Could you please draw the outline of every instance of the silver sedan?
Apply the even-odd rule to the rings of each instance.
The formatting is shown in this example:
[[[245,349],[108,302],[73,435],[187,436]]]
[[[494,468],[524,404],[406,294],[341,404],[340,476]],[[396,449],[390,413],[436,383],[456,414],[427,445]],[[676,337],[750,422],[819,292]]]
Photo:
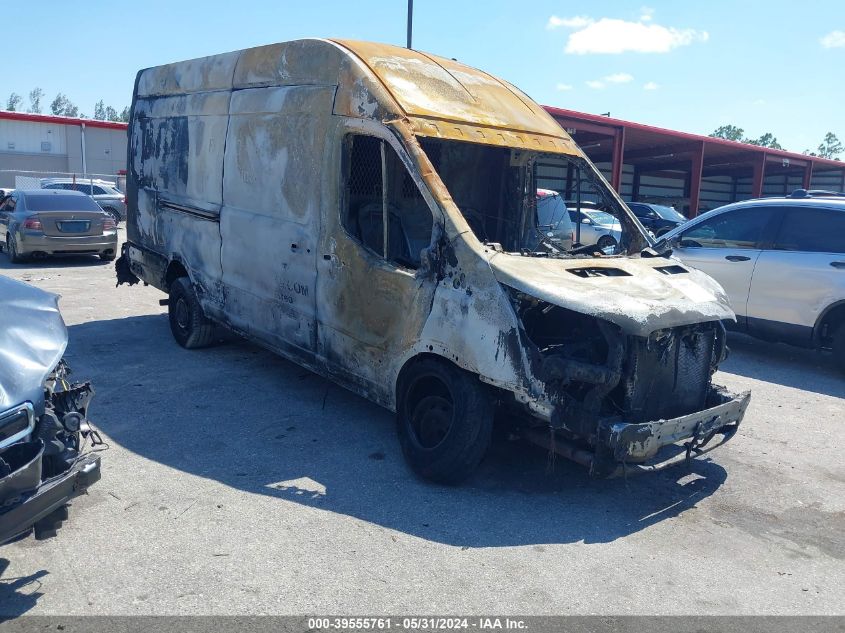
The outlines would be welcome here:
[[[13,263],[18,263],[31,256],[42,256],[65,254],[93,254],[108,262],[115,258],[118,240],[115,220],[100,207],[90,196],[74,191],[36,189],[32,190],[15,190],[0,202],[0,243]]]

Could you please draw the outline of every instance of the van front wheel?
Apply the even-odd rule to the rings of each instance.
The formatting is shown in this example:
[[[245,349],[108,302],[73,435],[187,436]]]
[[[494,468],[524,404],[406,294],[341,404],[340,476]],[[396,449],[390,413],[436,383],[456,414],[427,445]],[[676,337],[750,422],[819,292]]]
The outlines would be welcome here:
[[[214,330],[213,323],[205,317],[188,278],[182,277],[172,282],[169,295],[168,310],[171,331],[178,344],[187,349],[194,349],[208,346],[212,341]]]
[[[450,364],[426,358],[403,371],[397,387],[397,424],[402,451],[413,470],[421,477],[443,484],[457,484],[467,478],[480,463],[488,449],[491,441],[494,406],[489,389],[474,376]]]

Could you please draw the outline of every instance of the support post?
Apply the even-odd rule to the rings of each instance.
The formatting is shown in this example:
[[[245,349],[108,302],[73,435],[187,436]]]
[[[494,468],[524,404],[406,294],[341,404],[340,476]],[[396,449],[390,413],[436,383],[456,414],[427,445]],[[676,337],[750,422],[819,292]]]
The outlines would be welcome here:
[[[618,128],[615,132],[613,140],[613,152],[611,170],[611,185],[619,194],[621,189],[622,171],[624,156],[624,152],[625,128]]]
[[[413,17],[413,0],[408,0],[407,19],[407,48],[410,49],[412,48],[412,39]]]
[[[698,214],[701,184],[704,161],[704,144],[702,141],[699,148],[693,153],[691,163],[689,193],[689,218],[695,218]]]
[[[808,163],[804,170],[803,177],[802,186],[805,190],[809,190],[811,187],[811,183],[813,171],[813,162],[808,160]]]
[[[633,174],[632,193],[632,201],[635,202],[639,200],[639,195],[641,175],[640,168],[635,165]]]
[[[766,152],[761,152],[761,158],[753,164],[753,172],[751,198],[758,198],[762,197],[762,190],[765,177],[765,169],[767,158]]]

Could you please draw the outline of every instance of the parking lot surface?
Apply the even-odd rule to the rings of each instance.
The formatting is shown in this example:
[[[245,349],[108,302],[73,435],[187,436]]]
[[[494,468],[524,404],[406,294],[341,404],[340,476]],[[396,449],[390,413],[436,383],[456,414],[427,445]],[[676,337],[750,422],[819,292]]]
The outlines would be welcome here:
[[[735,390],[752,389],[752,403],[736,439],[692,466],[628,480],[591,481],[581,467],[524,444],[500,438],[476,475],[461,487],[441,487],[417,480],[403,462],[390,413],[263,349],[231,337],[213,348],[187,352],[172,340],[161,292],[145,286],[115,288],[113,265],[85,257],[12,265],[0,254],[0,272],[56,293],[71,337],[66,356],[77,380],[92,379],[96,392],[90,415],[110,447],[102,455],[103,479],[73,503],[69,520],[54,539],[38,543],[31,538],[0,549],[0,614],[405,614],[409,613],[632,614],[842,614],[845,591],[845,379],[826,358],[811,352],[732,336],[732,353],[716,380]]]

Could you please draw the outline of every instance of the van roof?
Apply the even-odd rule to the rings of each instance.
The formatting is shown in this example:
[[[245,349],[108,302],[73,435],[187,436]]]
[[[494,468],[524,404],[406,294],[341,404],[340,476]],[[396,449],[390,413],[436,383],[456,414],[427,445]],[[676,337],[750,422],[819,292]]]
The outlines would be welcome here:
[[[575,143],[548,113],[516,87],[484,72],[453,60],[391,45],[348,40],[306,39],[253,48],[144,70],[139,73],[136,88],[137,97],[174,96],[182,94],[274,86],[339,85],[333,109],[338,114],[383,120],[399,116],[408,120],[415,134],[426,136],[559,153],[582,155]]]

